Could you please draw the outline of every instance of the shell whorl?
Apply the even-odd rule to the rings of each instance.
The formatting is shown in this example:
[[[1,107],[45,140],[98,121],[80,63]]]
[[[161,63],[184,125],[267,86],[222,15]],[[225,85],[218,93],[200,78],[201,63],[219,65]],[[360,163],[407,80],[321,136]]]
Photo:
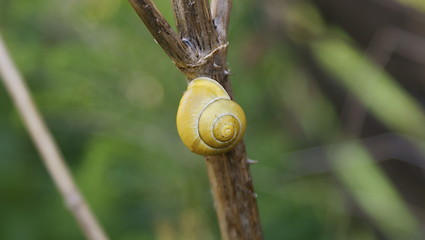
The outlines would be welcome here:
[[[246,118],[243,110],[236,102],[232,101],[223,87],[213,79],[202,77],[191,81],[180,102],[177,114],[177,126],[178,132],[184,144],[193,152],[203,155],[211,155],[223,153],[232,149],[243,137],[246,127]]]

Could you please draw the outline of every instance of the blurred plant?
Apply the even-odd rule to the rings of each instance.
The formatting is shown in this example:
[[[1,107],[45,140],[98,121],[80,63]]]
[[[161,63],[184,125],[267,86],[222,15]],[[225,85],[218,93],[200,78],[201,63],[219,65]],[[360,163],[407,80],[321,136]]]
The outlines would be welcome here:
[[[423,70],[421,41],[407,41],[405,35],[393,34],[400,43],[390,55],[384,48],[385,62],[376,61],[374,45],[384,47],[395,41],[381,32],[389,27],[423,39],[424,13],[421,7],[388,0],[338,0],[292,1],[269,0],[265,1],[248,1],[234,8],[229,33],[229,61],[235,98],[247,113],[248,127],[245,141],[250,159],[260,160],[252,169],[266,239],[423,239],[423,226],[425,196],[423,175],[425,150],[423,137]],[[7,43],[56,139],[89,202],[113,239],[219,239],[210,192],[205,190],[208,181],[201,158],[190,154],[179,141],[175,126],[175,114],[178,102],[185,87],[183,79],[176,81],[180,73],[155,44],[128,5],[115,0],[108,0],[101,3],[74,1],[65,3],[51,0],[27,2],[0,0],[0,25]],[[0,88],[0,239],[81,239],[77,226],[64,208],[37,156],[4,89]],[[173,14],[168,2],[157,1],[158,7],[170,22]]]

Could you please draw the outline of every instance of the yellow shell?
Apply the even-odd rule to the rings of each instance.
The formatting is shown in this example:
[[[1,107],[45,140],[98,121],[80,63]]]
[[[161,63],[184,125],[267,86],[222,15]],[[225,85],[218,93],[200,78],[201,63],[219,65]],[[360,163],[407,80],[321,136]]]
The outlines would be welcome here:
[[[246,129],[246,118],[243,110],[236,102],[232,101],[223,87],[213,79],[202,77],[191,81],[180,102],[177,114],[177,126],[178,132],[184,144],[193,152],[202,155],[211,155],[224,153],[231,150],[237,143],[241,141]]]

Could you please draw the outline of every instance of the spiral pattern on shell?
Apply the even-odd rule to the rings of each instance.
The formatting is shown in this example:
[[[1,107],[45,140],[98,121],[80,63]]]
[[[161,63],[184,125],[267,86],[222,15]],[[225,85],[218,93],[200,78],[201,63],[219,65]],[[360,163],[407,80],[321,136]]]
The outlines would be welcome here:
[[[202,77],[191,81],[180,102],[177,114],[177,126],[178,132],[183,142],[192,152],[203,155],[211,155],[224,153],[234,148],[237,143],[241,141],[246,129],[246,118],[243,110],[236,102],[232,101],[223,87],[213,79]]]

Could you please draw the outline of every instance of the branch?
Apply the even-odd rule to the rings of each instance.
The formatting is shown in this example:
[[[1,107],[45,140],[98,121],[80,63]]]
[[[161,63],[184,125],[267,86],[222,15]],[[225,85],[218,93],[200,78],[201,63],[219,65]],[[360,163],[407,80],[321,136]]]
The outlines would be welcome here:
[[[180,69],[185,75],[189,81],[196,77],[203,76],[212,78],[221,84],[232,98],[232,93],[226,59],[228,45],[226,38],[231,6],[231,0],[212,0],[213,15],[217,28],[213,24],[208,0],[173,0],[174,12],[178,29],[180,36],[188,47],[181,51],[186,51],[194,57],[186,60],[185,67]],[[256,195],[254,191],[248,164],[244,143],[240,142],[233,150],[225,154],[206,157],[206,162],[220,228],[222,240],[263,240],[262,233],[256,201]],[[138,11],[148,28],[153,28],[149,24],[159,18],[160,13],[155,9],[157,15]],[[145,2],[149,0],[130,0],[130,2]],[[153,35],[156,40],[158,35],[154,30]]]
[[[156,41],[163,49],[166,53],[179,68],[184,68],[188,62],[193,62],[194,60],[193,54],[191,50],[177,35],[172,29],[166,20],[159,11],[151,0],[128,0],[134,9],[146,26],[153,36]]]
[[[211,5],[212,17],[221,41],[226,43],[227,39],[227,35],[230,19],[230,15],[232,4],[232,0],[211,0]]]
[[[197,49],[200,53],[201,57],[206,54],[207,54],[214,48],[218,46],[217,34],[214,28],[212,21],[210,9],[208,2],[208,0],[173,0],[174,11],[178,29],[180,33],[182,38],[189,40]]]
[[[8,91],[12,98],[36,147],[40,154],[44,164],[61,194],[67,206],[80,226],[87,239],[96,240],[107,240],[106,236],[83,197],[75,183],[67,166],[58,148],[35,106],[28,90],[22,78],[12,61],[0,35],[0,74],[7,91]]]
[[[231,151],[225,154],[214,156],[210,156],[206,157],[206,162],[210,181],[215,202],[215,206],[221,231],[222,240],[259,240],[263,239],[261,226],[259,218],[256,200],[256,195],[249,170],[249,165],[246,154],[244,142],[241,142]]]

